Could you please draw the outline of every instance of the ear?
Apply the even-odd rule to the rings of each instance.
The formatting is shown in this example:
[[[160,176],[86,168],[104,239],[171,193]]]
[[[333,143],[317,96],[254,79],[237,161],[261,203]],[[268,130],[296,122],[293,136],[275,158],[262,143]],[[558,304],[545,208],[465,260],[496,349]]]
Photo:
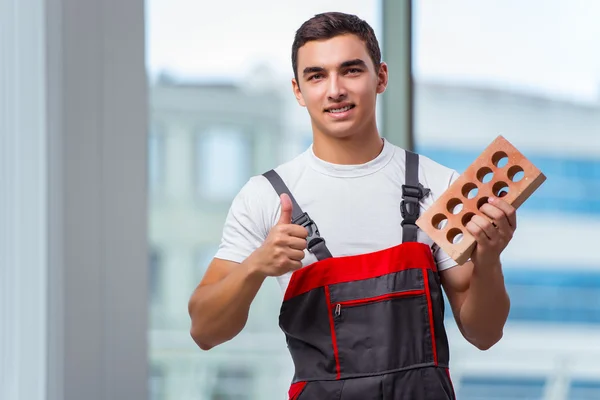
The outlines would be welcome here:
[[[299,85],[296,79],[294,77],[292,80],[292,86],[294,94],[300,106],[305,107],[306,107]]]
[[[388,67],[386,63],[382,62],[380,65],[377,77],[377,94],[382,94],[386,89],[388,82]]]

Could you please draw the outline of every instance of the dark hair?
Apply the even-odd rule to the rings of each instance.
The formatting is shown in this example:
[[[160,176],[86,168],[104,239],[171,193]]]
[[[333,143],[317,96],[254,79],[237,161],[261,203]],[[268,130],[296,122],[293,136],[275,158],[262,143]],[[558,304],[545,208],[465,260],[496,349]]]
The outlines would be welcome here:
[[[329,12],[316,15],[302,24],[296,32],[292,48],[292,64],[294,72],[294,76],[298,81],[298,49],[310,41],[330,39],[337,36],[345,34],[353,34],[357,36],[365,43],[368,52],[376,69],[379,68],[381,61],[381,53],[379,45],[373,29],[367,22],[354,15],[337,12]]]

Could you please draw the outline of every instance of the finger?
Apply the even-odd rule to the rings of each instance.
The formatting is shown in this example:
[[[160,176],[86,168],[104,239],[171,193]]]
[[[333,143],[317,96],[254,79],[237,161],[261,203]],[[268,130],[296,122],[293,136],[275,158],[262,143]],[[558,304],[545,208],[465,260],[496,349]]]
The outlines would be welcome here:
[[[287,264],[286,264],[288,268],[290,271],[294,271],[299,269],[302,268],[302,262],[300,261],[293,260],[289,260]]]
[[[510,230],[510,225],[508,220],[504,212],[500,209],[493,205],[489,204],[484,204],[480,209],[481,212],[492,219],[491,223],[496,227],[502,231],[508,233]]]
[[[289,259],[295,261],[300,261],[304,259],[305,255],[304,251],[292,249],[290,247],[286,253]]]
[[[282,193],[280,197],[281,209],[280,217],[278,223],[279,224],[289,224],[291,223],[293,207],[290,197],[286,193]]]
[[[487,238],[491,240],[496,237],[498,233],[496,229],[489,220],[479,215],[474,215],[470,221],[478,226],[483,232],[487,237]]]
[[[290,248],[297,250],[303,250],[307,248],[307,242],[305,239],[296,237],[289,237],[287,244]]]
[[[481,227],[475,223],[471,220],[471,221],[467,223],[466,227],[468,231],[475,239],[478,244],[489,242],[489,239]]]
[[[509,224],[512,228],[516,229],[517,225],[516,213],[516,209],[511,205],[504,201],[498,198],[490,197],[488,202],[504,212]]]
[[[284,232],[285,232],[289,235],[296,238],[305,239],[308,237],[308,230],[304,227],[299,225],[291,224],[290,225],[285,227]]]

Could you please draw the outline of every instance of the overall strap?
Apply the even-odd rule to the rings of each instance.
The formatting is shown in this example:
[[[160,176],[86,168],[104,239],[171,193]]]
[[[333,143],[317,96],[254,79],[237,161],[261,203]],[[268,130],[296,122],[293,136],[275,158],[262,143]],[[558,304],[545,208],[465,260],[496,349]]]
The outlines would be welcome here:
[[[290,198],[293,206],[291,223],[300,225],[306,228],[308,232],[307,243],[307,247],[308,251],[315,255],[318,260],[321,260],[332,257],[331,252],[327,249],[325,241],[320,235],[316,223],[311,219],[307,213],[303,212],[286,185],[278,174],[274,170],[270,170],[262,175],[267,178],[279,196],[285,192]]]
[[[402,223],[403,231],[403,242],[416,242],[418,229],[416,222],[419,217],[420,210],[419,203],[421,199],[428,195],[430,190],[425,188],[419,182],[418,174],[419,168],[419,158],[418,154],[405,150],[406,154],[406,161],[405,170],[406,172],[405,183],[402,187],[402,192],[401,213],[403,219]]]

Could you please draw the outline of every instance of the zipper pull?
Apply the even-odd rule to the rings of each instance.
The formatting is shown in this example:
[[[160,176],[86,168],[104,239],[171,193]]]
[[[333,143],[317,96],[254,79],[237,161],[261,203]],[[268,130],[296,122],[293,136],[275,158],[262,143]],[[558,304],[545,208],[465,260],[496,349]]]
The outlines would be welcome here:
[[[338,316],[339,317],[341,313],[341,304],[339,303],[336,304],[335,312],[335,316]]]

